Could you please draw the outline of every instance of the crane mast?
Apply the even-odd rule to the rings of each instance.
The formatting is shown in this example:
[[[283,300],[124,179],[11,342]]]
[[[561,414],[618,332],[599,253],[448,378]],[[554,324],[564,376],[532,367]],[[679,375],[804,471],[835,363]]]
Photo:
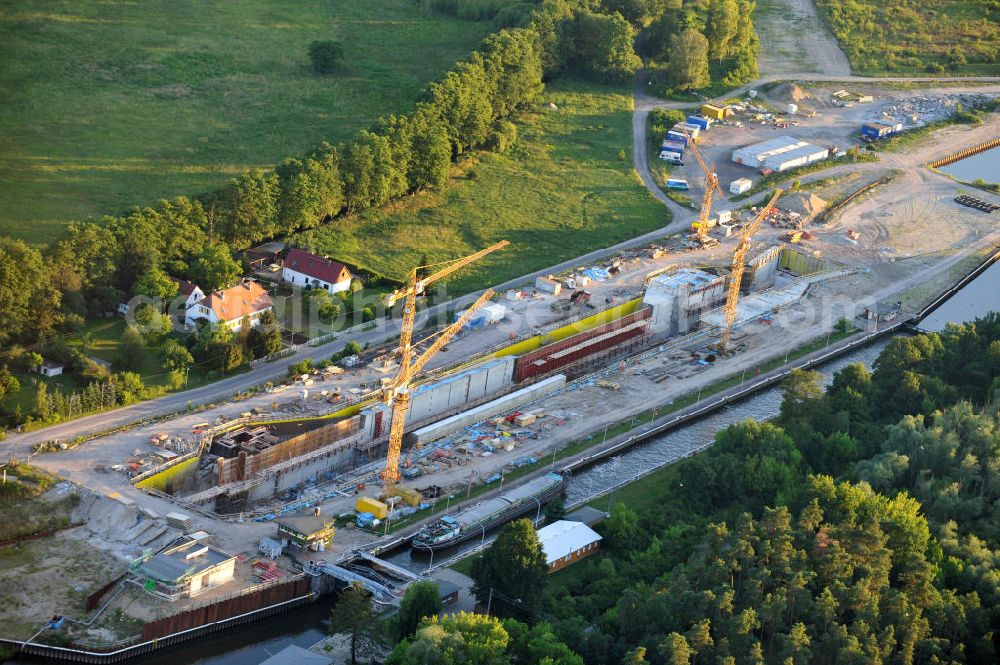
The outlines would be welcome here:
[[[508,245],[509,241],[501,241],[487,248],[456,261],[440,271],[421,279],[417,279],[417,268],[412,269],[407,287],[394,291],[384,299],[389,307],[403,297],[402,318],[398,352],[400,365],[396,376],[383,387],[383,400],[391,406],[391,419],[388,450],[385,467],[382,474],[384,490],[387,496],[400,477],[399,465],[405,422],[410,403],[409,382],[443,346],[468,322],[478,309],[487,303],[494,294],[493,289],[487,289],[457,321],[445,329],[430,346],[415,361],[412,342],[417,296],[430,284],[487,255]]]
[[[695,144],[693,137],[689,132],[685,131],[690,148],[706,178],[706,184],[699,215],[698,226],[696,230],[698,241],[703,242],[708,236],[708,220],[710,215],[713,196],[715,192],[725,196],[718,184],[718,178],[714,170],[714,166],[710,168],[706,165]]]
[[[743,227],[738,243],[733,255],[733,260],[726,301],[724,308],[724,324],[716,349],[719,354],[725,354],[730,339],[736,316],[742,277],[745,267],[746,256],[750,248],[751,240],[763,221],[769,213],[782,193],[782,189],[777,189],[771,199],[757,214],[754,218]]]

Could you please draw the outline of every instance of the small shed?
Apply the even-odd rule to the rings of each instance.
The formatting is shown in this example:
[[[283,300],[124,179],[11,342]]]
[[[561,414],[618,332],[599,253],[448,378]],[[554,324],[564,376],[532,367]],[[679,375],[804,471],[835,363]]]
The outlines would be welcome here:
[[[549,573],[555,572],[577,561],[598,551],[602,537],[583,522],[561,520],[540,529],[537,535],[545,555]]]
[[[457,602],[460,589],[458,585],[446,580],[434,580],[437,582],[439,589],[439,596],[444,606],[449,606]]]
[[[301,550],[324,551],[331,543],[335,530],[333,517],[322,516],[317,512],[284,516],[276,520],[278,529],[278,536],[282,539],[287,540],[288,544]]]
[[[39,367],[38,372],[43,376],[51,378],[63,374],[65,368],[63,364],[54,361],[46,360]]]
[[[594,526],[602,521],[607,517],[607,513],[595,508],[585,505],[565,515],[564,520],[583,523],[590,527]]]

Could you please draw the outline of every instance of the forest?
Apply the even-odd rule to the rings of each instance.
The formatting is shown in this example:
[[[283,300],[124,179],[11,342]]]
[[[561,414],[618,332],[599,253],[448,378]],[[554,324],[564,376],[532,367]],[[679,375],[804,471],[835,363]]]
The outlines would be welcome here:
[[[840,370],[825,390],[817,372],[796,371],[784,383],[780,415],[771,422],[745,421],[718,432],[714,447],[622,490],[601,527],[602,552],[549,577],[539,569],[529,522],[512,526],[497,541],[501,553],[472,569],[481,601],[495,587],[493,603],[499,614],[543,626],[587,663],[768,663],[787,665],[814,663],[995,663],[1000,611],[1000,409],[1000,314],[965,325],[951,326],[942,333],[895,337],[879,356],[872,371],[857,363]],[[495,575],[495,566],[520,567],[519,574]],[[498,593],[524,602],[497,602]]]

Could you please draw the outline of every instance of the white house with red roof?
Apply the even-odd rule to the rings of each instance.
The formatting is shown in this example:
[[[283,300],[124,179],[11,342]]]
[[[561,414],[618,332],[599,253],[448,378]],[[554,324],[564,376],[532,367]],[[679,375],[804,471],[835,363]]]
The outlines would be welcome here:
[[[198,321],[206,321],[210,324],[225,326],[236,333],[241,329],[244,318],[248,318],[252,327],[256,326],[262,313],[272,309],[273,303],[266,290],[257,281],[245,280],[236,286],[214,292],[204,297],[187,309],[185,316],[186,327],[194,327]]]
[[[169,278],[178,285],[178,297],[184,297],[183,308],[185,311],[193,305],[204,298],[204,292],[196,285],[188,280],[174,277]]]
[[[338,262],[315,255],[298,248],[292,248],[287,254],[283,262],[282,277],[283,281],[302,288],[321,288],[332,294],[349,290],[352,276],[347,267]]]

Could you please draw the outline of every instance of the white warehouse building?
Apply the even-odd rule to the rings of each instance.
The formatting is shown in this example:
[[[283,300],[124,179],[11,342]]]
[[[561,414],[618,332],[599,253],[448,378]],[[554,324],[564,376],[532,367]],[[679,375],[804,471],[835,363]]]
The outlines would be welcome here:
[[[826,159],[829,155],[829,150],[788,136],[780,136],[773,139],[741,148],[734,151],[732,157],[733,162],[759,169],[766,172],[779,172]]]

